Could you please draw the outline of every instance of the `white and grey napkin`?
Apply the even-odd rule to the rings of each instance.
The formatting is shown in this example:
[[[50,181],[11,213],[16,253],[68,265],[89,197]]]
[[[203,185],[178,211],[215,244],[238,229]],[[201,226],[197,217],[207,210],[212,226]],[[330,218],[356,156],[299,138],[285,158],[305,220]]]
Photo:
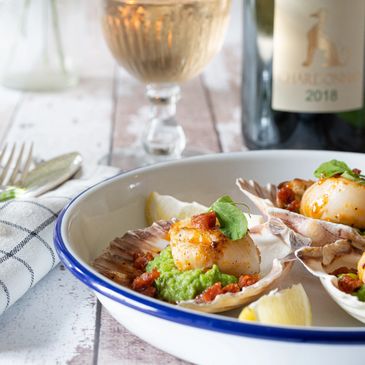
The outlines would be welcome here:
[[[118,173],[118,169],[105,166],[95,166],[84,171],[75,178],[65,183],[57,189],[36,198],[19,198],[0,203],[0,315],[58,264],[59,260],[53,244],[53,233],[57,217],[66,204],[76,195],[87,188],[105,179]]]

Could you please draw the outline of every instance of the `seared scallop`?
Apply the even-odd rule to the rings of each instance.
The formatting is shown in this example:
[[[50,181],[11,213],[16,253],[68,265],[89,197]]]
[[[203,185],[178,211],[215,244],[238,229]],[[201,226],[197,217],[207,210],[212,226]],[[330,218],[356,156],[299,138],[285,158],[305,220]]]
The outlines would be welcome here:
[[[306,190],[302,198],[300,206],[300,213],[308,217],[325,220],[335,223],[340,223],[361,229],[365,229],[365,185],[340,177],[330,177],[332,178],[321,179]]]
[[[175,265],[181,271],[196,269],[207,269],[216,264],[222,272],[239,277],[240,275],[258,273],[260,270],[260,253],[249,234],[238,240],[231,240],[224,235],[215,224],[210,227],[198,226],[193,224],[191,218],[187,218],[172,225],[169,232],[170,244]]]

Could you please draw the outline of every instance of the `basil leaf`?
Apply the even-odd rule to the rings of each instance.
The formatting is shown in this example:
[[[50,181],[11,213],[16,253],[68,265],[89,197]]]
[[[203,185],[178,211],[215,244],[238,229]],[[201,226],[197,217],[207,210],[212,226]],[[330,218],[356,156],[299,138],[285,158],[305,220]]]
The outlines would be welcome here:
[[[237,240],[242,238],[247,234],[248,223],[246,218],[242,211],[238,208],[232,198],[228,196],[223,196],[213,203],[209,210],[213,210],[215,212],[220,225],[220,229],[223,234],[232,240]]]
[[[229,203],[235,206],[236,206],[236,204],[232,198],[230,196],[226,195],[221,197],[212,205],[212,206],[217,203]]]
[[[353,181],[361,185],[365,185],[365,180],[363,175],[357,173],[350,169],[348,165],[341,161],[336,160],[333,160],[323,163],[316,169],[314,173],[315,177],[320,178],[328,178],[339,174],[344,178],[348,180]]]
[[[342,174],[346,172],[352,173],[352,171],[348,166],[347,164],[341,161],[336,160],[332,160],[327,162],[323,163],[315,170],[314,175],[315,177],[320,178],[328,178],[333,176],[337,174]]]

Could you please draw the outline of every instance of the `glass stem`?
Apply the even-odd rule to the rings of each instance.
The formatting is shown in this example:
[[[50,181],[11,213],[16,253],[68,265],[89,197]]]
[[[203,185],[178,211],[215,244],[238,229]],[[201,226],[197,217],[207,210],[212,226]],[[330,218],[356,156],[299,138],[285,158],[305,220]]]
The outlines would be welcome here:
[[[175,84],[148,84],[146,90],[146,94],[151,104],[151,116],[150,121],[142,137],[142,142],[145,150],[149,155],[174,158],[179,158],[186,145],[186,138],[183,130],[176,120],[176,104],[180,97],[180,87]]]

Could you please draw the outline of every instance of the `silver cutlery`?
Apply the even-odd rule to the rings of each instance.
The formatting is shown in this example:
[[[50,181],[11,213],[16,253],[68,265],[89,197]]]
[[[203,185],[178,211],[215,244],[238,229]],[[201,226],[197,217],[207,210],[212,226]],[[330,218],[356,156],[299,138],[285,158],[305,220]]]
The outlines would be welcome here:
[[[75,175],[77,171],[81,168],[82,162],[82,156],[77,152],[73,152],[64,154],[49,160],[42,162],[29,172],[25,178],[21,187],[25,190],[24,196],[35,197],[55,188]]]
[[[40,163],[32,170],[23,174],[23,170],[18,169],[18,172],[21,171],[20,179],[16,180],[7,180],[16,182],[12,185],[4,185],[0,186],[0,202],[22,196],[23,197],[35,197],[55,188],[75,175],[77,171],[81,168],[82,162],[82,158],[80,154],[76,152],[71,152]]]
[[[32,161],[33,149],[33,142],[26,148],[26,143],[21,144],[20,149],[17,148],[17,144],[15,143],[10,147],[7,143],[0,151],[0,186],[21,186],[28,173],[31,166]]]

